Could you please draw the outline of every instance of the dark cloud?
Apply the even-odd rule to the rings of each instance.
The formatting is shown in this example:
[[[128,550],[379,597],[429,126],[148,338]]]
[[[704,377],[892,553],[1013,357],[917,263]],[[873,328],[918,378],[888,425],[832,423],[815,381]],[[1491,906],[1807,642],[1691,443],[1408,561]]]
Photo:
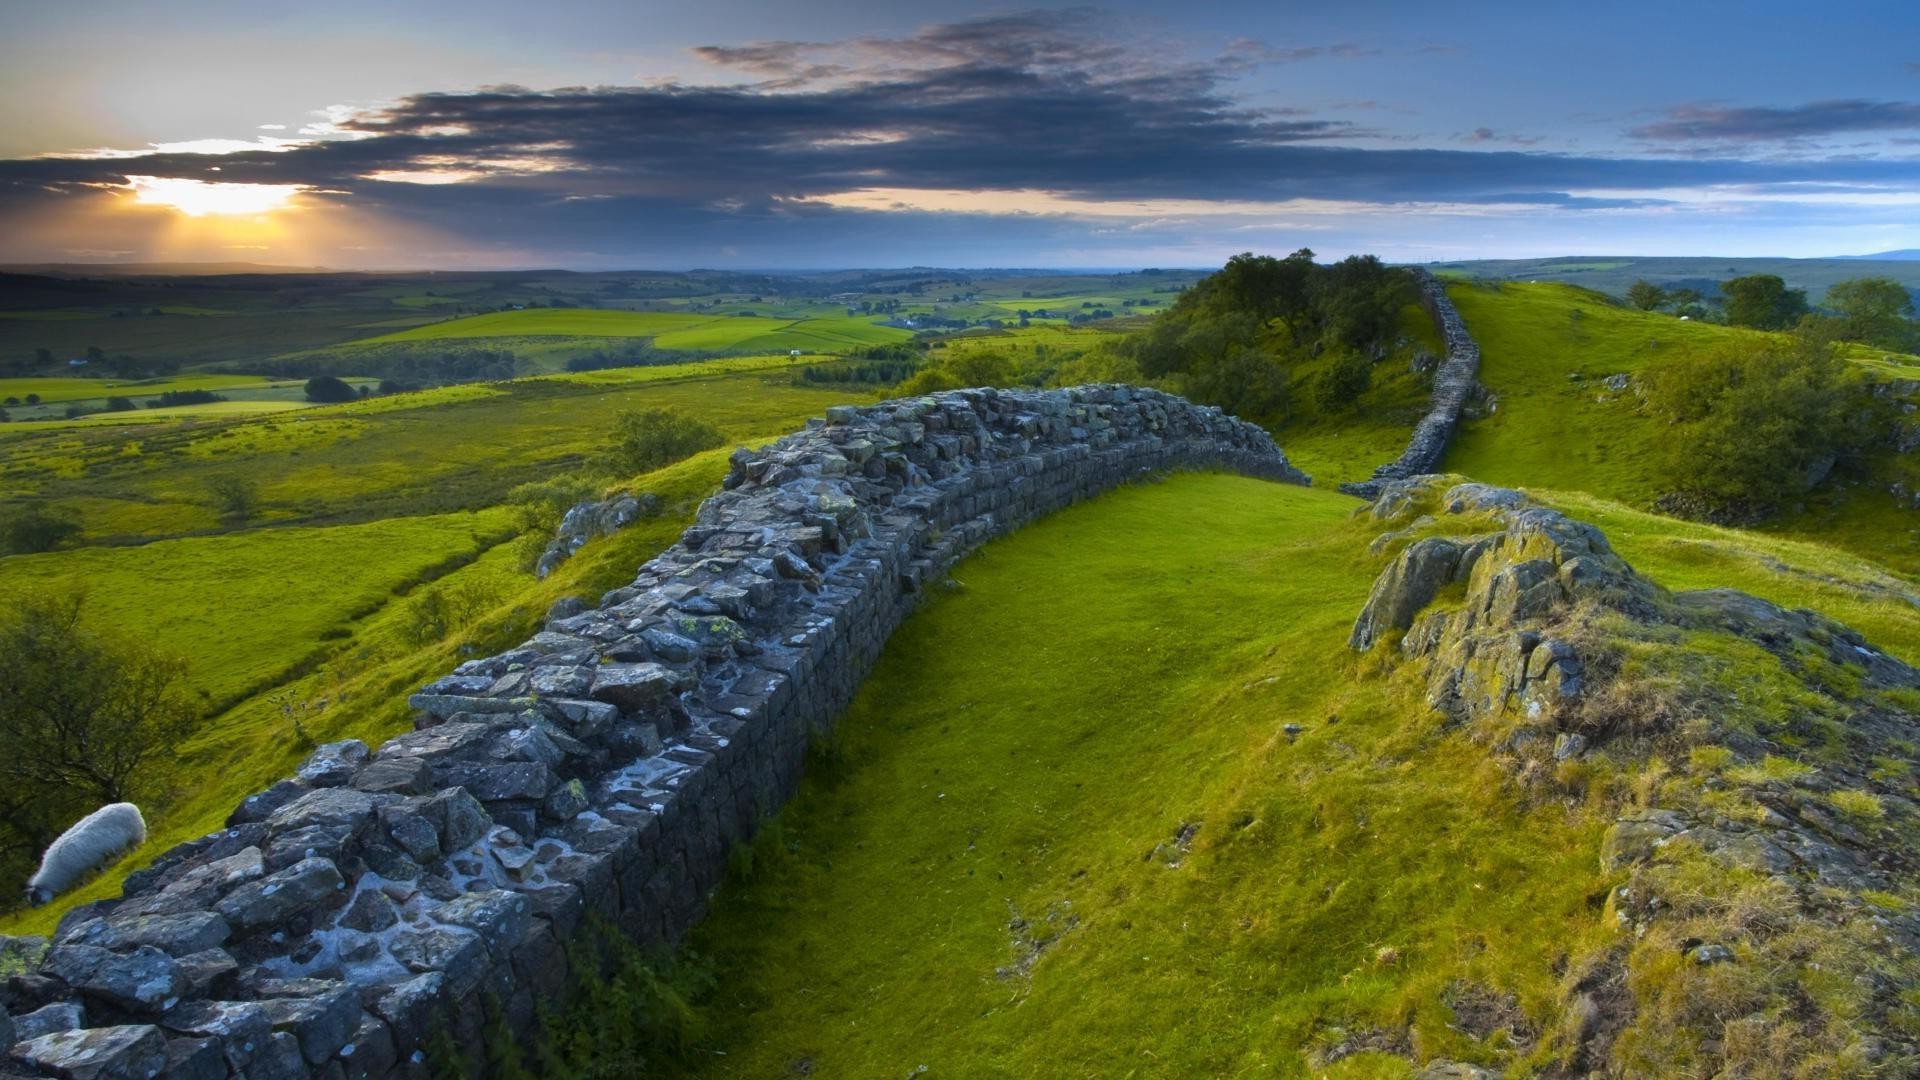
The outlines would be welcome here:
[[[1468,133],[1453,136],[1455,141],[1471,144],[1492,144],[1501,143],[1522,146],[1532,146],[1544,141],[1542,137],[1523,136],[1510,133],[1501,133],[1487,127],[1479,127]]]
[[[874,263],[879,252],[937,243],[952,261],[1000,243],[1044,245],[1087,230],[1058,216],[1002,217],[988,230],[974,214],[838,209],[817,200],[861,189],[1045,191],[1083,200],[1277,201],[1307,199],[1384,204],[1526,205],[1548,211],[1647,206],[1644,201],[1580,197],[1583,188],[1622,191],[1715,184],[1780,185],[1816,181],[1911,187],[1920,182],[1920,162],[1859,160],[1762,163],[1701,154],[1636,160],[1521,151],[1536,139],[1483,128],[1454,138],[1477,149],[1383,148],[1384,134],[1296,107],[1253,107],[1236,98],[1228,81],[1251,64],[1365,54],[1358,43],[1286,48],[1240,41],[1206,64],[1168,59],[1172,51],[1130,48],[1101,37],[1087,12],[1023,13],[929,28],[904,38],[714,46],[698,51],[706,61],[753,80],[744,85],[659,85],[421,94],[339,124],[347,136],[279,152],[0,161],[0,229],[138,174],[308,186],[335,205],[370,210],[493,250],[593,251],[734,248],[775,260],[815,245],[846,251],[845,264]],[[1857,131],[1888,127],[1907,106],[1841,102],[1778,111],[1691,106],[1641,130],[1643,139],[1791,138],[1812,129]],[[428,186],[395,179],[451,171],[464,182]]]
[[[1729,142],[1762,143],[1825,137],[1841,133],[1920,130],[1920,104],[1846,99],[1814,102],[1794,107],[1738,107],[1715,105],[1686,105],[1671,109],[1664,120],[1632,129],[1629,134],[1636,138],[1656,142]]]

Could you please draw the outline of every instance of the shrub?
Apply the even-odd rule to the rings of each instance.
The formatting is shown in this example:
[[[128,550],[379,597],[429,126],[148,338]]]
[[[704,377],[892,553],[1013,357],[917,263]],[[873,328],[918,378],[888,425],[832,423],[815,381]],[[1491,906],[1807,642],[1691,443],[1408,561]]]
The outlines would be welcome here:
[[[1720,521],[1756,520],[1772,514],[1782,502],[1816,487],[1839,458],[1862,448],[1871,437],[1871,401],[1859,377],[1816,332],[1808,332],[1786,343],[1732,347],[1669,359],[1646,369],[1646,410],[1671,425],[1660,470],[1665,494],[1663,508]]]
[[[206,484],[215,506],[223,516],[237,520],[243,520],[252,516],[258,505],[258,489],[256,484],[243,477],[229,475],[210,478]]]
[[[341,379],[330,375],[321,375],[309,379],[305,385],[305,396],[308,401],[318,403],[338,403],[356,400],[358,395],[352,386]]]
[[[6,551],[12,554],[30,554],[54,550],[80,534],[81,526],[75,518],[63,511],[51,510],[36,505],[30,506],[10,517],[0,529],[0,540],[4,540]]]
[[[628,475],[653,471],[722,444],[724,436],[712,425],[672,407],[621,412],[617,421],[615,445],[608,455],[608,464],[616,471]]]
[[[1359,397],[1369,388],[1373,366],[1364,355],[1346,354],[1335,359],[1334,363],[1316,378],[1314,386],[1315,402],[1323,413],[1336,413],[1357,407]]]

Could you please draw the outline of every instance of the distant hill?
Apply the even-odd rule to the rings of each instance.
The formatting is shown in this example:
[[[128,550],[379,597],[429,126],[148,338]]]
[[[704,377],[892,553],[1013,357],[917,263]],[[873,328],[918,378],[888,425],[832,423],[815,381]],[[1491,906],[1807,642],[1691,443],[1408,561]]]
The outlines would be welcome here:
[[[0,271],[22,274],[104,276],[216,276],[250,274],[304,274],[337,272],[324,267],[306,267],[238,262],[148,262],[98,263],[79,262],[69,263],[0,264]]]
[[[1579,256],[1538,259],[1452,261],[1424,264],[1440,276],[1517,281],[1558,281],[1577,284],[1621,298],[1634,281],[1643,279],[1666,288],[1695,288],[1709,296],[1717,295],[1717,284],[1734,277],[1755,274],[1777,274],[1792,288],[1804,289],[1816,304],[1835,282],[1867,276],[1889,277],[1912,290],[1920,290],[1920,249],[1855,257],[1818,259],[1695,257]]]

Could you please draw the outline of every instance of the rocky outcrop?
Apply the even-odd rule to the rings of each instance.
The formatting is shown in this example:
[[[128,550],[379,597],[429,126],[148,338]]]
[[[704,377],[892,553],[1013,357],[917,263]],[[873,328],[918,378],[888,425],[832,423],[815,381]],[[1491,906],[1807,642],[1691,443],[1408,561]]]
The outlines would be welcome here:
[[[426,1034],[443,1022],[459,1045],[475,1045],[488,998],[499,1002],[514,1031],[534,1022],[536,1002],[568,982],[567,942],[598,916],[652,946],[670,943],[701,915],[730,849],[795,790],[808,738],[844,708],[892,630],[947,569],[983,542],[1108,488],[1163,469],[1216,468],[1305,485],[1264,430],[1156,391],[1097,386],[1046,392],[970,390],[841,409],[760,451],[738,450],[722,492],[706,502],[681,540],[590,611],[567,609],[516,650],[468,662],[412,697],[417,729],[370,749],[355,741],[320,746],[293,777],[243,801],[223,831],[177,847],[128,880],[123,898],[70,911],[35,974],[11,980],[6,1007],[40,1034],[11,1048],[12,1067],[65,1076],[379,1076],[420,1072]]]
[[[1861,1075],[1914,1075],[1920,1060],[1905,1001],[1920,990],[1920,912],[1908,902],[1920,861],[1913,746],[1920,729],[1920,673],[1833,620],[1728,589],[1669,593],[1635,573],[1598,530],[1515,492],[1438,476],[1389,483],[1366,513],[1392,527],[1377,548],[1391,554],[1352,630],[1351,647],[1387,650],[1423,678],[1427,705],[1489,749],[1534,799],[1600,804],[1609,822],[1598,855],[1619,944],[1573,965],[1586,974],[1569,981],[1565,1026],[1583,1040],[1568,1056],[1608,1075],[1669,1075],[1682,1067],[1713,1075],[1788,1075],[1813,1062],[1853,1062]],[[1753,1035],[1790,1022],[1793,1037],[1768,1043]],[[1616,794],[1594,789],[1594,777],[1615,777]],[[1851,987],[1843,1002],[1827,991],[1828,979]]]
[[[1462,411],[1478,392],[1477,377],[1481,354],[1448,296],[1443,282],[1422,268],[1408,268],[1418,284],[1421,303],[1431,317],[1446,347],[1446,356],[1435,369],[1429,410],[1417,423],[1406,450],[1396,460],[1377,467],[1369,480],[1342,483],[1339,490],[1369,499],[1377,498],[1387,482],[1432,473],[1440,464],[1458,426]]]
[[[649,493],[636,495],[622,493],[607,499],[583,501],[570,508],[556,527],[554,537],[535,564],[535,577],[542,579],[593,539],[609,535],[640,519],[652,517],[659,513],[659,498]]]

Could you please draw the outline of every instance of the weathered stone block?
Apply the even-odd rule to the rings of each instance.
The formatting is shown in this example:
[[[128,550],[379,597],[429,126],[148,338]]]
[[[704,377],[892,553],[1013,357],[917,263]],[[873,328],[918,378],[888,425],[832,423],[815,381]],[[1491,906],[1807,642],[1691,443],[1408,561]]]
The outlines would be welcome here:
[[[330,900],[344,890],[345,882],[334,863],[324,857],[301,860],[286,869],[240,886],[219,902],[216,909],[234,928],[247,930],[279,923],[297,912]]]
[[[57,945],[49,953],[41,969],[83,993],[133,1012],[156,1013],[172,1007],[187,990],[188,983],[177,962],[158,948],[143,944],[129,953],[118,954],[99,947],[86,945]]]
[[[151,1025],[127,1025],[56,1032],[13,1046],[13,1056],[27,1065],[51,1075],[72,1080],[150,1080],[161,1073],[168,1064],[167,1041],[159,1029]]]

